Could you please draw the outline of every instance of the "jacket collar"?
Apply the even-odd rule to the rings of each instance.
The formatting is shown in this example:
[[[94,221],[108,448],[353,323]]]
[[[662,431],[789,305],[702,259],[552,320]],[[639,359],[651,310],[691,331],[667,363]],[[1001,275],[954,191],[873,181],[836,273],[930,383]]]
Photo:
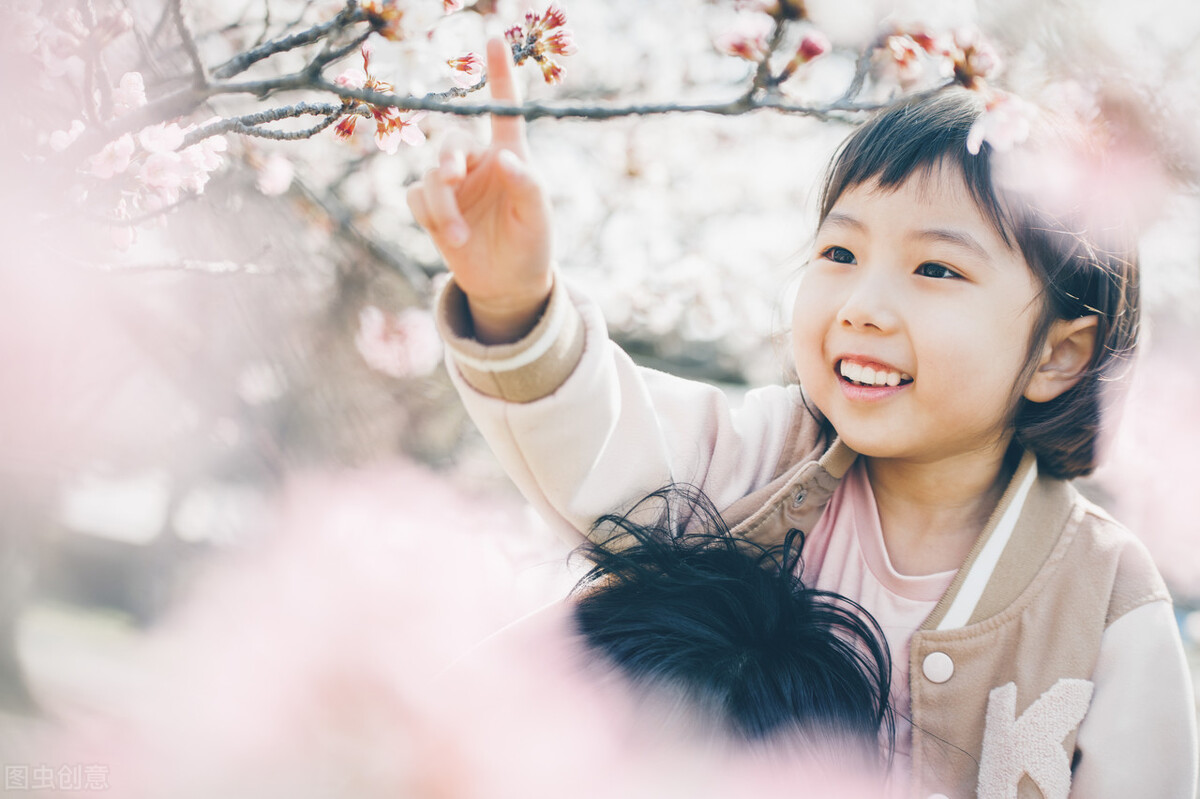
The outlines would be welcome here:
[[[947,591],[920,628],[924,631],[957,629],[986,619],[1009,607],[1033,580],[1058,541],[1070,513],[1073,490],[1065,481],[1039,475],[1035,455],[1026,451],[1000,500]]]

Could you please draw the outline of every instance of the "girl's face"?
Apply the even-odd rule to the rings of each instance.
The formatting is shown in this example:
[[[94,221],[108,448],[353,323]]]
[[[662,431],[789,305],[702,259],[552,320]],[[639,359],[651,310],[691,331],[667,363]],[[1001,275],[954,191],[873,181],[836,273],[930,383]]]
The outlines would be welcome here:
[[[800,384],[847,444],[865,456],[930,462],[974,451],[1002,450],[1011,438],[1008,424],[1015,386],[1026,366],[1032,330],[1040,309],[1036,279],[1018,251],[1009,249],[988,219],[983,216],[956,170],[943,167],[912,176],[895,190],[880,190],[875,181],[845,190],[818,231],[813,258],[805,270],[794,312],[793,345]]]

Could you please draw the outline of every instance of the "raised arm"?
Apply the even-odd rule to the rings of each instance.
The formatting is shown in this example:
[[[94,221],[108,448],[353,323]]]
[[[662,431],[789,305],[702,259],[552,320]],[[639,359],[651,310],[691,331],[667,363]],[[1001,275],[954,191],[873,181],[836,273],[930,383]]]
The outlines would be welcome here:
[[[530,169],[523,117],[492,115],[490,144],[482,147],[460,139],[449,141],[440,154],[438,164],[408,190],[408,202],[417,222],[428,231],[468,301],[475,339],[486,345],[514,342],[532,329],[545,308],[552,288],[550,214],[544,192]],[[493,100],[519,105],[511,57],[504,41],[497,38],[487,42],[488,81]]]

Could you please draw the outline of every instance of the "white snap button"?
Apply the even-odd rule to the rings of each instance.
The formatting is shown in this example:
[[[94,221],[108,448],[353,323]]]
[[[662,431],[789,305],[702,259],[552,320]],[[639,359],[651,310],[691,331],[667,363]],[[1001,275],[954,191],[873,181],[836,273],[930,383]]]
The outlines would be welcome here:
[[[933,683],[944,683],[952,677],[954,670],[954,664],[950,656],[943,652],[937,651],[931,653],[924,658],[922,669],[925,677]]]
[[[794,506],[798,507],[803,504],[807,496],[807,490],[803,489],[800,489],[795,496],[794,501]]]

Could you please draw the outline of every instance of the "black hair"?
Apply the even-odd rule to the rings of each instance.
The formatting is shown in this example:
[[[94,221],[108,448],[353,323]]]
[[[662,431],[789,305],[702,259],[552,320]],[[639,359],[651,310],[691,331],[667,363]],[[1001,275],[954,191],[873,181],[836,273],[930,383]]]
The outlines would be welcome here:
[[[939,168],[956,169],[983,215],[990,221],[1006,245],[1021,254],[1041,286],[1041,311],[1029,343],[1026,370],[1016,383],[1010,404],[1014,441],[1037,455],[1040,469],[1055,477],[1068,478],[1089,474],[1096,466],[1104,387],[1131,357],[1137,342],[1139,323],[1139,269],[1134,235],[1117,224],[1099,224],[1080,208],[1047,210],[1036,198],[1007,186],[995,175],[995,153],[986,141],[974,155],[967,146],[969,133],[986,109],[979,93],[954,87],[933,94],[919,95],[891,106],[856,130],[841,146],[827,173],[820,201],[819,219],[822,224],[844,191],[874,180],[883,191],[898,188],[913,175],[924,176]],[[1020,396],[1032,376],[1047,333],[1055,320],[1093,316],[1097,317],[1096,346],[1086,372],[1075,385],[1051,401],[1037,404]],[[1028,148],[1063,146],[1079,151],[1088,147],[1084,141],[1073,141],[1048,123],[1036,125],[1030,141],[1018,146]]]
[[[651,494],[626,515],[607,515],[597,522],[590,540],[580,551],[595,564],[575,589],[574,619],[588,646],[602,653],[638,686],[681,692],[699,712],[712,715],[737,738],[754,742],[794,734],[805,741],[851,741],[866,747],[875,762],[890,761],[895,721],[889,700],[891,661],[887,643],[877,622],[860,605],[838,594],[807,588],[800,579],[803,535],[793,529],[783,544],[770,549],[732,535],[710,500],[694,487],[671,486]],[[634,522],[658,507],[658,519],[645,525]],[[879,758],[881,737],[886,758]]]

